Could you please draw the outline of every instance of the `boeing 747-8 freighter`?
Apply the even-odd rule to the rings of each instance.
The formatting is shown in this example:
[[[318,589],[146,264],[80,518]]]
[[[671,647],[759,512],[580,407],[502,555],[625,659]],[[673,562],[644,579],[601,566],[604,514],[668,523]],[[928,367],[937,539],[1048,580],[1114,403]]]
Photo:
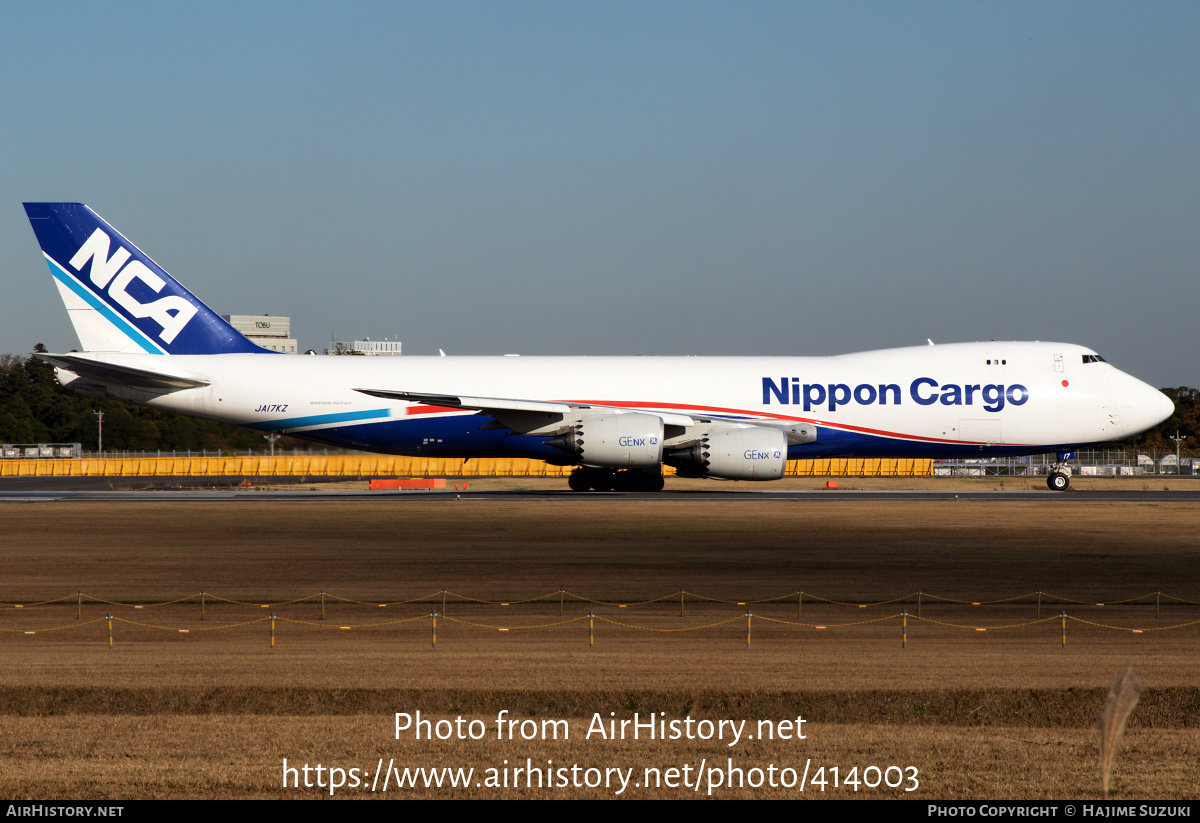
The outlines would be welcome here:
[[[391,454],[455,457],[520,456],[580,467],[569,479],[572,489],[661,489],[663,463],[685,476],[756,480],[782,478],[788,459],[827,457],[973,458],[1055,453],[1061,463],[1076,449],[1134,436],[1168,418],[1174,406],[1161,392],[1110,365],[1092,349],[1064,343],[1002,342],[943,344],[824,357],[303,357],[270,353],[245,338],[83,203],[26,203],[26,211],[80,341],[82,353],[38,355],[55,366],[60,382],[71,389],[338,446]],[[1057,465],[1048,478],[1050,489],[1066,490],[1070,476]]]

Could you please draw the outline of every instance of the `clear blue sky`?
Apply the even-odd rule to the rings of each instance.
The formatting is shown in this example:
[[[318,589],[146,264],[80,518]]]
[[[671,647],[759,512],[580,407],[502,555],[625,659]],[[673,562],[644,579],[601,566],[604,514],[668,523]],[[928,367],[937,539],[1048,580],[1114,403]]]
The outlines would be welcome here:
[[[1193,2],[917,3],[81,3],[9,4],[0,27],[0,352],[25,353],[38,341],[57,351],[78,345],[19,203],[26,199],[86,202],[219,312],[287,314],[303,347],[324,348],[334,328],[342,338],[400,336],[408,353],[802,355],[989,338],[1062,340],[1090,345],[1118,366],[1157,385],[1200,385],[1196,354],[1200,308],[1200,5]]]

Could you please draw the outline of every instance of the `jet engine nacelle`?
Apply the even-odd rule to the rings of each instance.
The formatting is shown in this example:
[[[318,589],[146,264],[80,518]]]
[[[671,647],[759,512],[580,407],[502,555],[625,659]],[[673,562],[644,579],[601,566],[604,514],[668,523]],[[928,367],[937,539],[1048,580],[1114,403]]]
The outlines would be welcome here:
[[[588,416],[574,425],[571,432],[548,441],[552,445],[577,456],[580,463],[587,466],[618,468],[658,469],[662,460],[664,424],[661,418],[653,415],[630,413],[624,414]]]
[[[779,430],[762,427],[719,429],[707,433],[696,445],[670,452],[665,462],[676,467],[680,475],[745,480],[774,480],[782,477],[786,468],[787,456],[787,435]]]

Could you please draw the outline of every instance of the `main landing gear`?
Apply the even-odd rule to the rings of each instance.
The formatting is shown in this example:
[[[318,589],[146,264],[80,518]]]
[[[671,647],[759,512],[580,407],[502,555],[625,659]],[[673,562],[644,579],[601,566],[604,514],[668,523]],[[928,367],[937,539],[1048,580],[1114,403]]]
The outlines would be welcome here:
[[[605,491],[659,492],[664,488],[664,479],[660,473],[631,470],[610,470],[584,467],[576,470],[569,476],[568,485],[574,491],[580,492],[590,490]]]

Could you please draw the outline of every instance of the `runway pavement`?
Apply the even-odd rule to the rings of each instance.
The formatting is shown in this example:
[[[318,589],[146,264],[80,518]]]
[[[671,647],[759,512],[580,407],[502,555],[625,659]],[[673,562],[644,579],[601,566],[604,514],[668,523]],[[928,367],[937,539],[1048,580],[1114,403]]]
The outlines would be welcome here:
[[[579,493],[562,490],[448,491],[282,490],[186,489],[167,490],[34,490],[0,489],[0,502],[131,502],[154,503],[237,501],[246,502],[387,501],[399,504],[416,500],[434,500],[450,502],[483,501],[595,500],[610,503],[633,502],[710,503],[715,501],[842,502],[849,504],[876,501],[941,501],[966,500],[987,502],[1038,501],[1054,505],[1086,502],[1105,503],[1122,502],[1161,503],[1200,502],[1200,489],[1189,491],[1108,490],[1068,492],[980,490],[976,491],[876,490],[782,490],[762,489],[665,491],[656,493],[598,492]]]

